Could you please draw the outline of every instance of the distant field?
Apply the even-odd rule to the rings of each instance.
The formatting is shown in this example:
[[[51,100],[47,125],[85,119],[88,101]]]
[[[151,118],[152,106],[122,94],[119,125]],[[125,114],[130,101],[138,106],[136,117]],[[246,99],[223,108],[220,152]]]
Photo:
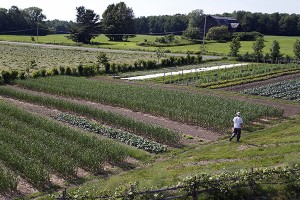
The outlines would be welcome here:
[[[108,38],[103,35],[101,35],[93,40],[96,44],[92,45],[95,47],[113,49],[135,50],[148,51],[154,51],[158,48],[154,47],[141,47],[136,44],[145,40],[150,41],[154,41],[158,36],[141,35],[137,35],[137,37],[129,39],[129,42],[113,42],[108,40]],[[297,40],[295,39],[300,39],[300,37],[274,36],[265,36],[265,44],[264,53],[269,53],[273,41],[276,40],[279,42],[281,49],[280,48],[281,53],[286,55],[293,56],[293,43]],[[61,44],[72,45],[77,45],[73,42],[71,40],[67,40],[66,35],[49,35],[47,36],[38,36],[38,42],[43,43]],[[206,46],[206,51],[210,54],[214,54],[227,55],[229,52],[229,47],[230,43],[211,43],[209,42]],[[194,44],[190,45],[178,46],[168,47],[164,47],[165,50],[169,50],[175,53],[187,53],[187,51],[200,52],[202,48],[202,44]],[[17,41],[28,42],[32,42],[31,36],[20,36],[0,35],[0,40]],[[240,53],[243,54],[249,51],[249,53],[253,52],[252,45],[253,47],[253,41],[248,42],[241,42],[242,48],[241,46]],[[37,41],[36,35],[34,40]]]
[[[84,64],[92,64],[97,63],[97,57],[100,51],[93,51],[65,49],[53,48],[49,48],[34,46],[19,45],[1,44],[0,47],[0,69],[23,70],[29,66],[33,60],[36,64],[36,66],[30,70],[33,70],[43,68],[47,69],[54,68],[59,68],[60,66],[67,67],[77,67],[80,63]],[[115,63],[120,63],[133,64],[137,59],[153,60],[157,59],[155,54],[144,54],[136,52],[130,53],[118,53],[106,52],[108,58],[110,62]]]

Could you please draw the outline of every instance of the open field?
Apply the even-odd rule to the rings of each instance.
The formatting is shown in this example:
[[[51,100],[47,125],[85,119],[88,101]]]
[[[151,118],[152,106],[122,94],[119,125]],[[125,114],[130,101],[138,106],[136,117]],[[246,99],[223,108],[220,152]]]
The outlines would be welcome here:
[[[287,166],[299,168],[300,126],[300,103],[252,96],[221,89],[216,90],[182,85],[146,82],[130,82],[106,76],[89,77],[58,76],[31,78],[24,80],[16,80],[9,85],[0,85],[0,143],[0,198],[11,198],[26,194],[26,198],[37,197],[41,199],[56,199],[64,188],[74,197],[92,197],[105,194],[115,195],[179,185],[188,177],[202,173],[207,173],[207,178],[218,179],[219,174],[234,173],[252,169],[266,171],[275,167],[283,167]],[[299,192],[299,182],[293,179],[293,183],[287,184],[263,186],[260,194],[266,196],[286,197],[297,199]],[[242,74],[248,74],[254,71],[263,77],[267,77],[269,72],[289,71],[298,70],[299,65],[265,65],[255,64],[251,67],[238,68]],[[89,51],[65,51],[52,55],[43,52],[45,59],[39,65],[58,59],[61,63],[73,54],[77,56],[76,61],[93,62],[85,58],[93,53]],[[241,112],[245,123],[241,142],[228,141],[232,125],[232,118],[237,111]],[[122,58],[116,62],[130,62],[142,55],[136,52]],[[11,44],[7,56],[18,54],[29,57],[27,50],[24,54]],[[238,72],[227,69],[219,72],[229,79],[237,79],[231,75]],[[293,79],[292,75],[286,76],[282,75],[281,79]],[[208,78],[215,75],[205,73],[204,77]],[[7,62],[7,68],[12,67],[13,63]],[[194,66],[183,66],[179,69],[190,68]],[[45,49],[37,49],[35,53],[42,52]],[[204,63],[208,66],[216,63]],[[72,63],[72,58],[65,63]],[[131,73],[123,73],[125,77]],[[233,61],[224,61],[225,64]],[[299,176],[294,173],[294,178]],[[247,75],[239,77],[243,79]],[[5,60],[2,56],[0,60]]]
[[[142,42],[146,39],[148,41],[154,41],[157,36],[141,35],[137,35],[137,37],[129,39],[129,42],[112,42],[107,39],[104,35],[101,35],[93,40],[94,44],[91,46],[95,47],[111,49],[136,50],[145,51],[154,51],[158,48],[154,47],[142,47],[137,45],[137,43]],[[280,51],[285,55],[294,56],[293,49],[293,45],[295,41],[300,39],[300,37],[276,36],[265,36],[265,47],[263,51],[265,55],[265,53],[270,53],[270,49],[273,41],[276,40],[280,43]],[[206,45],[206,50],[208,54],[228,55],[230,51],[230,42],[224,43],[214,43],[208,42]],[[76,45],[75,43],[65,38],[66,35],[50,35],[48,36],[40,36],[38,40],[39,43],[62,44],[67,45]],[[165,47],[162,49],[175,53],[187,53],[188,51],[196,53],[196,52],[200,52],[203,47],[202,44],[191,44],[189,45],[177,46],[169,47]],[[0,35],[0,40],[14,41],[27,42],[31,42],[31,36],[20,36]],[[252,41],[242,41],[241,44],[240,54],[243,54],[247,52],[252,53],[253,51],[252,47],[254,42]]]
[[[100,51],[76,50],[61,48],[48,48],[36,46],[21,45],[1,44],[0,47],[1,54],[0,57],[0,70],[7,69],[25,71],[26,67],[30,69],[30,71],[40,69],[47,69],[63,67],[76,67],[81,64],[86,65],[91,65],[97,63],[97,57]],[[134,62],[140,59],[149,60],[155,60],[157,59],[155,54],[144,54],[135,52],[127,53],[105,52],[110,62],[118,63],[123,64],[129,64],[133,65]]]

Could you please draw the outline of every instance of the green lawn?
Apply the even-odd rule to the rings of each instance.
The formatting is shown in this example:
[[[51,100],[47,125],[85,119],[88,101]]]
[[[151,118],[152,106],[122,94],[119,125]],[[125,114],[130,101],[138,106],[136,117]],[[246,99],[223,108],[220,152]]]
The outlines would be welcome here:
[[[130,38],[128,42],[113,42],[108,40],[108,38],[103,35],[101,35],[93,40],[92,40],[95,44],[92,46],[95,47],[113,49],[135,50],[148,51],[154,51],[158,48],[154,47],[145,47],[139,46],[136,44],[145,40],[149,41],[153,41],[159,36],[139,35],[134,38]],[[289,36],[265,36],[265,44],[264,53],[269,53],[273,41],[276,40],[279,42],[281,49],[281,53],[286,55],[293,56],[293,44],[296,40],[300,38],[299,36],[295,37]],[[208,54],[227,55],[230,50],[230,42],[224,43],[214,43],[208,42],[206,45],[206,50]],[[77,45],[73,42],[71,40],[67,40],[66,35],[49,35],[47,36],[38,36],[38,42],[43,43],[61,44],[72,45]],[[188,51],[195,52],[200,52],[203,47],[202,44],[191,44],[193,45],[188,45],[168,47],[164,47],[164,49],[176,53],[187,53]],[[0,35],[0,40],[17,41],[28,42],[32,42],[31,36],[22,36]],[[253,40],[248,42],[241,42],[241,46],[240,53],[243,54],[247,52],[252,53],[253,51],[252,47],[253,45]],[[36,35],[34,40],[37,41]]]

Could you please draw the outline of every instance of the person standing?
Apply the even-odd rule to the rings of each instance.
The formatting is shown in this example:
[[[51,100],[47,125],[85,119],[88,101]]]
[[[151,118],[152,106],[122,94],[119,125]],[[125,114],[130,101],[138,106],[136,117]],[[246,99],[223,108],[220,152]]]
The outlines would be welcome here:
[[[231,141],[236,135],[237,137],[237,142],[239,142],[241,136],[241,132],[243,125],[243,120],[241,116],[241,113],[239,112],[237,112],[235,117],[233,119],[234,127],[233,132],[229,140]]]

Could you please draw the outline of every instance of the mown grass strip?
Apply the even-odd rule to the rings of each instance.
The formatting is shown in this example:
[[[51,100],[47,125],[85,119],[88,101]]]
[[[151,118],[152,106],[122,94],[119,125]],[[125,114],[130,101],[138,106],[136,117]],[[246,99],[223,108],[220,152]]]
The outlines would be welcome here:
[[[164,144],[169,144],[173,145],[179,143],[180,138],[179,134],[175,132],[157,125],[146,124],[146,123],[125,117],[121,115],[92,108],[88,106],[78,104],[68,101],[56,98],[48,97],[40,95],[36,95],[14,90],[10,88],[4,87],[0,87],[0,93],[3,95],[42,105],[46,106],[53,107],[66,111],[70,111],[82,115],[98,119],[105,123],[127,129],[127,130],[131,131],[136,134]]]
[[[272,116],[281,116],[283,112],[273,107],[260,105],[226,98],[182,91],[173,91],[165,89],[136,85],[131,85],[120,83],[74,77],[67,77],[61,76],[59,77],[51,77],[35,79],[30,79],[16,82],[22,86],[28,88],[45,92],[76,98],[81,98],[112,105],[124,107],[143,112],[166,117],[178,121],[202,126],[211,129],[219,131],[227,131],[231,124],[231,120],[234,114],[238,111],[242,112],[246,125],[258,118]]]

